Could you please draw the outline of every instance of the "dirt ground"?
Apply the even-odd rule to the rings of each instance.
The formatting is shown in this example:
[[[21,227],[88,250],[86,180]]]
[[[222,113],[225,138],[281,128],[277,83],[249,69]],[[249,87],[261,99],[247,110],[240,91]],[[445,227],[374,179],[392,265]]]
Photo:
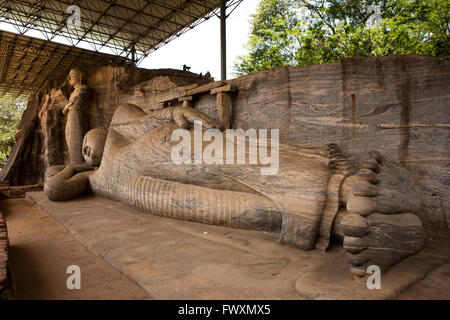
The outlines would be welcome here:
[[[124,277],[118,272],[108,265],[99,257],[92,253],[61,226],[28,200],[23,199],[0,200],[0,207],[7,221],[8,232],[10,243],[10,266],[15,287],[14,294],[16,299],[150,299],[149,295],[132,281]],[[80,267],[81,273],[81,289],[68,290],[66,283],[71,274],[66,274],[68,265],[76,265]]]
[[[102,258],[95,255],[57,222],[29,200],[19,199],[0,200],[0,207],[7,221],[10,243],[10,265],[15,285],[15,299],[150,299],[149,294],[132,281],[126,278],[120,273],[104,262]],[[397,298],[401,299],[450,299],[450,264],[445,264],[432,272],[424,279],[412,285]],[[81,290],[69,290],[66,285],[67,278],[71,275],[66,273],[68,265],[78,265],[81,270]]]

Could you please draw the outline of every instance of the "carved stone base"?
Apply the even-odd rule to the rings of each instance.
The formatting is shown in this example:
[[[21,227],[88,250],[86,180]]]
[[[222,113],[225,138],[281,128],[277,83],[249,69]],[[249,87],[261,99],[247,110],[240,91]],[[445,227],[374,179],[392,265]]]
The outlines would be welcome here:
[[[442,264],[449,260],[450,254],[449,250],[440,251],[434,243],[429,243],[419,254],[410,257],[394,266],[387,272],[381,274],[380,281],[380,289],[369,289],[367,283],[374,285],[373,278],[368,279],[375,274],[371,272],[364,277],[360,278],[349,273],[348,269],[346,253],[339,248],[334,248],[328,254],[332,257],[326,258],[324,256],[324,261],[312,271],[306,272],[296,281],[295,288],[300,295],[308,299],[329,300],[351,300],[355,299],[362,300],[396,299],[403,291],[414,283],[420,281],[429,273]]]

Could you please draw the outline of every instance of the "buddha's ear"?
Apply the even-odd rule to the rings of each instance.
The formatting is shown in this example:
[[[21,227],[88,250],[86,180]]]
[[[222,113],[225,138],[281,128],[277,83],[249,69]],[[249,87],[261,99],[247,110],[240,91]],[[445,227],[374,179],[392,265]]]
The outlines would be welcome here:
[[[91,149],[89,146],[85,146],[83,149],[83,153],[89,157],[91,152],[90,153]]]
[[[82,70],[78,69],[78,70],[80,77],[80,83],[83,84],[85,77],[84,72]]]

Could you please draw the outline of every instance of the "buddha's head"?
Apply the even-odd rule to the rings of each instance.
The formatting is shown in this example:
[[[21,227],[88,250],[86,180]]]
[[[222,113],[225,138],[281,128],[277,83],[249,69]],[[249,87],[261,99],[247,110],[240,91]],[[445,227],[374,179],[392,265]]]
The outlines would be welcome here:
[[[102,157],[107,135],[107,128],[97,128],[91,130],[86,133],[83,140],[83,144],[82,151],[83,157],[87,164],[92,167],[97,167],[100,165]]]
[[[77,84],[81,84],[83,80],[84,76],[84,74],[80,69],[74,68],[76,69],[71,69],[68,76],[68,82],[70,86],[74,86]]]

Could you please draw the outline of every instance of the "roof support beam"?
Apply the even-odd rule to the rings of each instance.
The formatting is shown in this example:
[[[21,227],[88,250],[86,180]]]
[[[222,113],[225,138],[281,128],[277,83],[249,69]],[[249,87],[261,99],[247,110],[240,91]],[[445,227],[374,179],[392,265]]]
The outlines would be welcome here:
[[[19,95],[23,93],[27,95],[36,92],[47,79],[58,81],[62,80],[66,77],[68,70],[71,66],[86,67],[91,67],[102,66],[110,64],[117,65],[125,65],[129,62],[126,58],[103,54],[45,40],[33,38],[4,31],[0,31],[1,46],[0,59],[0,96],[6,93]]]
[[[226,0],[221,0],[220,15],[220,29],[221,49],[220,47],[221,53],[221,80],[226,80],[227,76],[226,65],[226,17]]]

